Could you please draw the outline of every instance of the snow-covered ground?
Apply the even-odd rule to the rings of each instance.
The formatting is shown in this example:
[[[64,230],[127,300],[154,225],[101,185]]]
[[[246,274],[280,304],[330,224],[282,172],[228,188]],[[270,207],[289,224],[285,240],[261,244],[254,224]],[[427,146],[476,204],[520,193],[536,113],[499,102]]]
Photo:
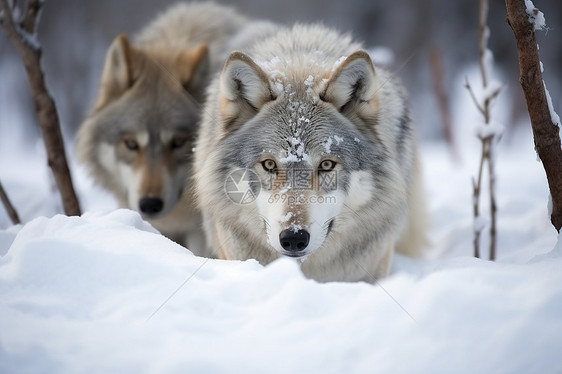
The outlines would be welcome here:
[[[0,230],[0,373],[447,373],[562,373],[562,246],[556,244],[558,238],[548,219],[546,184],[541,165],[536,160],[529,133],[505,142],[498,151],[499,259],[496,263],[472,258],[471,177],[475,170],[476,159],[453,162],[444,146],[428,143],[421,145],[431,216],[432,259],[418,260],[396,257],[390,276],[376,284],[317,283],[302,276],[296,264],[286,258],[263,268],[253,260],[244,262],[212,260],[195,257],[187,250],[163,237],[132,211],[114,209],[112,200],[89,185],[82,171],[76,171],[77,184],[87,213],[82,217],[52,216],[58,207],[40,158],[40,146],[15,164],[0,163],[0,176],[27,224]],[[2,228],[8,227],[7,218],[2,216]]]

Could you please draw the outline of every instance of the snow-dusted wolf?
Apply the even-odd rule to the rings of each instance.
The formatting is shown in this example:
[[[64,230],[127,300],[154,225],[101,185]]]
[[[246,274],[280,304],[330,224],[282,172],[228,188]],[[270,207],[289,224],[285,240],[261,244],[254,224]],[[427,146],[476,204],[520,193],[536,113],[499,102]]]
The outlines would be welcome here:
[[[297,258],[305,276],[321,281],[373,281],[387,274],[394,250],[417,256],[424,242],[424,205],[414,132],[403,89],[390,73],[373,65],[368,54],[348,36],[319,25],[297,25],[291,28],[280,28],[275,36],[264,38],[257,36],[252,46],[230,54],[220,76],[211,84],[196,146],[195,157],[196,192],[209,240],[221,259],[256,259],[264,265],[281,256]]]
[[[115,195],[121,205],[138,211],[165,235],[187,246],[201,255],[204,237],[201,227],[201,219],[189,191],[193,144],[202,101],[211,74],[223,66],[227,42],[247,20],[230,8],[209,3],[178,3],[158,16],[139,33],[131,44],[125,35],[117,36],[107,52],[97,99],[91,112],[82,124],[77,136],[77,153],[80,160],[85,163],[96,181]]]

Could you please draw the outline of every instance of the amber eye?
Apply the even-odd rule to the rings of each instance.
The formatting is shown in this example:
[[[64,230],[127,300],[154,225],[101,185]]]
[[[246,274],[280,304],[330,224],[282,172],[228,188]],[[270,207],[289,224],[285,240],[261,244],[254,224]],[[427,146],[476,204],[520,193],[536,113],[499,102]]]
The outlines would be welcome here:
[[[174,138],[173,138],[170,144],[171,149],[178,149],[182,147],[186,144],[187,140],[187,137],[176,137]]]
[[[276,169],[276,163],[274,160],[270,159],[267,159],[262,162],[262,164],[263,168],[267,171],[270,172],[274,172]]]
[[[122,140],[124,144],[127,149],[133,151],[137,151],[139,148],[139,146],[136,140],[131,138],[126,138]]]
[[[320,163],[319,170],[322,171],[329,171],[333,170],[336,165],[336,164],[334,161],[330,160],[324,160]]]

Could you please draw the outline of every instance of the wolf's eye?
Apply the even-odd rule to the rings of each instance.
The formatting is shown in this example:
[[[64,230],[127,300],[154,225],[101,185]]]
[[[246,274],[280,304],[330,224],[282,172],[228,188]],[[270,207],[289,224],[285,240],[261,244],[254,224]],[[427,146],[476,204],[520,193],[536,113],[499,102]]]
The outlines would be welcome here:
[[[187,140],[187,137],[176,137],[174,138],[173,138],[170,144],[171,149],[178,149],[182,147],[186,144]]]
[[[136,140],[131,138],[126,138],[122,140],[124,144],[127,149],[133,151],[137,151],[139,148],[139,146]]]
[[[330,160],[324,160],[320,163],[319,168],[319,170],[322,171],[329,171],[333,170],[336,165],[336,164],[334,161]]]
[[[274,172],[276,169],[276,163],[274,160],[270,159],[267,159],[262,162],[262,164],[263,168],[267,171],[270,172]]]

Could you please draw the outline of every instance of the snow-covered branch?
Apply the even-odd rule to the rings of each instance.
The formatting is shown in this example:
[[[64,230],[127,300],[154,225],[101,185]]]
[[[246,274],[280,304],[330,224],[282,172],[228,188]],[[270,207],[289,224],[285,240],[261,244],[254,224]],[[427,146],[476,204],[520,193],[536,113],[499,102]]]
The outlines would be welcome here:
[[[513,31],[516,40],[520,70],[520,81],[526,100],[534,137],[535,149],[544,167],[551,195],[552,203],[551,222],[559,233],[562,226],[562,151],[559,133],[560,118],[554,109],[542,76],[543,67],[539,57],[538,46],[535,35],[535,30],[546,29],[545,15],[535,7],[531,0],[506,0],[507,18],[509,24]]]
[[[489,258],[494,261],[496,250],[496,213],[497,209],[495,195],[495,178],[494,149],[502,134],[503,127],[491,124],[491,105],[493,101],[499,94],[503,86],[500,82],[491,79],[493,64],[493,54],[488,48],[488,41],[490,34],[487,24],[488,6],[487,0],[479,0],[479,21],[478,25],[479,45],[479,62],[482,85],[481,93],[477,95],[470,84],[467,77],[465,86],[469,92],[476,107],[484,118],[484,125],[477,127],[477,135],[481,142],[481,153],[477,177],[473,179],[473,203],[474,227],[474,257],[480,257],[480,238],[483,230],[487,227],[488,221],[483,218],[480,211],[480,199],[482,187],[484,169],[487,164],[489,185],[490,205],[490,239]]]
[[[526,13],[528,14],[528,19],[529,23],[533,24],[535,31],[547,29],[546,24],[544,13],[534,6],[532,0],[525,0]]]

